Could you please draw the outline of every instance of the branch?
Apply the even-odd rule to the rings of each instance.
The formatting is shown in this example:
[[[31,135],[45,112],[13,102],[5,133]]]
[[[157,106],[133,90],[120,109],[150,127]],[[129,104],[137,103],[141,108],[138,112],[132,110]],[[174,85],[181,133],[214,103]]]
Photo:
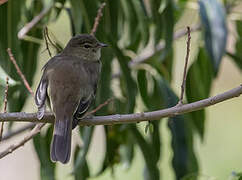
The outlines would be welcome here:
[[[33,137],[40,132],[41,128],[46,124],[41,123],[41,124],[36,125],[27,136],[25,136],[22,140],[15,144],[11,145],[5,150],[1,152],[0,153],[0,159],[7,155],[11,153],[15,150],[22,146],[27,142],[33,138],[31,137]]]
[[[8,146],[10,147],[0,153],[0,159],[7,155],[11,153],[15,150],[22,146],[33,137],[40,132],[41,128],[46,124],[41,123],[43,124],[38,124],[32,129],[30,133],[25,136],[24,139],[15,144]],[[17,72],[23,81],[25,86],[28,90],[30,94],[34,97],[34,94],[29,84],[24,75],[17,64],[15,59],[12,53],[10,48],[8,48],[7,51],[10,58],[10,59],[14,65],[17,71]]]
[[[90,34],[93,35],[96,33],[100,20],[103,14],[102,15],[102,11],[106,4],[104,1],[99,8],[97,14],[97,16],[96,16],[94,24]]]
[[[52,8],[52,4],[51,6],[45,8],[41,11],[39,15],[36,16],[28,23],[18,32],[18,37],[19,39],[23,39],[26,34],[42,19],[51,9]]]
[[[90,115],[91,115],[98,111],[102,108],[107,105],[112,101],[114,100],[114,98],[110,98],[103,103],[99,105],[94,109],[92,111],[88,112],[84,115],[85,116],[80,119],[83,119],[89,116]]]
[[[21,78],[25,86],[32,96],[34,96],[34,94],[29,84],[24,75],[20,69],[17,63],[16,62],[16,61],[12,53],[10,48],[8,48],[7,51],[10,59],[14,65],[16,69],[18,74]]]
[[[80,126],[89,125],[87,126],[96,125],[112,125],[116,124],[135,123],[139,122],[146,121],[160,120],[161,118],[174,116],[187,113],[205,108],[233,98],[238,97],[242,94],[242,85],[239,86],[230,90],[212,97],[191,103],[187,104],[182,104],[182,105],[160,110],[149,112],[144,112],[132,114],[125,114],[121,115],[119,114],[107,116],[96,116],[89,118],[82,119],[79,124]],[[30,122],[35,122],[54,123],[54,115],[51,113],[46,113],[42,120],[37,120],[37,113],[27,113],[21,112],[19,113],[4,113],[0,114],[0,121],[7,121]]]
[[[9,0],[0,0],[0,5],[1,5],[7,2]]]
[[[8,84],[9,79],[10,78],[6,77],[6,85],[5,89],[4,104],[4,111],[2,112],[6,113],[7,111],[7,100],[8,96],[9,82]],[[4,122],[3,120],[1,124],[0,135],[0,141],[2,141],[2,137],[4,124]]]
[[[48,34],[48,30],[47,25],[44,29],[43,34],[46,46],[46,50],[47,50],[50,57],[52,57],[51,50],[50,52],[48,41],[49,38]],[[51,42],[52,42],[52,41],[51,40]]]
[[[28,124],[24,126],[19,128],[19,129],[11,131],[8,133],[4,135],[3,136],[1,142],[9,139],[15,136],[16,135],[17,135],[27,130],[34,128],[35,124],[36,123],[28,123]]]
[[[48,44],[49,42],[51,46],[55,48],[57,52],[61,52],[62,50],[63,49],[59,47],[57,43],[54,43],[51,39],[49,35],[49,32],[47,26],[44,28],[44,32],[43,33],[46,45],[46,49],[47,49],[50,56],[51,58],[52,56],[50,50],[48,46]]]
[[[180,99],[178,103],[178,105],[179,105],[183,104],[183,100],[185,88],[186,83],[187,69],[188,62],[189,58],[190,49],[190,45],[191,35],[190,36],[191,31],[189,25],[187,28],[187,37],[188,35],[187,44],[187,51],[186,55],[184,68],[183,79],[181,87],[181,92]]]
[[[141,63],[143,63],[150,59],[152,57],[157,53],[165,49],[165,43],[166,42],[162,41],[152,50],[142,51],[139,55],[130,61],[129,66],[129,67],[133,67]],[[185,29],[181,29],[183,30],[179,30],[174,33],[173,40],[176,40],[186,35],[187,34],[187,30]],[[201,29],[201,25],[199,24],[195,24],[197,25],[193,25],[190,29],[192,33],[193,32],[197,31]]]

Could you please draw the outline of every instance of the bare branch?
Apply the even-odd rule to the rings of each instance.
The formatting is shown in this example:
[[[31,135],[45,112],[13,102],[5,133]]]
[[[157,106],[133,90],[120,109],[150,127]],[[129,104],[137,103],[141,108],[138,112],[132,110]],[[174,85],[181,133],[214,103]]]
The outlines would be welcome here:
[[[47,44],[45,45],[48,47],[47,45],[49,41],[50,45],[51,45],[55,48],[57,52],[63,51],[62,50],[62,48],[58,47],[58,45],[52,41],[49,35],[49,32],[47,27],[45,27],[44,32],[44,37]],[[50,54],[50,51],[49,52]]]
[[[26,34],[42,19],[51,9],[52,8],[52,4],[51,6],[45,8],[41,11],[39,15],[36,16],[28,23],[18,32],[18,37],[19,39],[23,39]]]
[[[106,4],[107,3],[103,2],[98,10],[97,15],[95,19],[95,21],[92,29],[90,34],[93,35],[96,33],[100,20],[103,14],[102,15],[102,11]]]
[[[9,0],[0,0],[0,5],[1,5],[7,2]]]
[[[33,127],[37,124],[33,123],[28,123],[28,124],[24,126],[19,128],[19,129],[11,131],[8,133],[4,135],[3,136],[1,141],[4,141],[9,139],[15,136],[16,135],[17,135],[30,129],[35,128]]]
[[[7,111],[7,100],[8,96],[9,82],[8,84],[9,79],[10,78],[6,77],[6,85],[5,89],[4,104],[4,111],[2,112],[6,113]],[[2,136],[3,132],[4,121],[3,120],[1,124],[0,135],[0,142],[2,140]]]
[[[115,99],[113,98],[109,98],[109,99],[105,101],[105,102],[101,104],[97,107],[91,111],[86,113],[87,114],[83,115],[85,116],[80,119],[84,119],[90,115],[93,114],[98,111],[102,108],[107,105],[112,101]]]
[[[174,116],[191,112],[199,110],[204,108],[233,98],[238,97],[242,94],[242,85],[239,86],[230,90],[212,97],[191,103],[160,110],[149,112],[144,112],[132,114],[125,114],[121,115],[119,114],[115,115],[103,116],[96,116],[89,118],[82,119],[79,124],[80,126],[89,125],[87,126],[96,125],[111,125],[116,124],[135,123],[145,121],[160,120],[161,118]],[[21,112],[19,113],[4,113],[0,114],[0,121],[8,121],[31,122],[37,122],[54,123],[54,115],[51,113],[46,113],[42,120],[37,120],[37,113],[27,113]]]
[[[20,69],[17,63],[16,62],[16,61],[12,53],[10,48],[8,48],[7,51],[10,59],[14,65],[17,71],[17,72],[21,78],[25,86],[32,96],[34,96],[34,94],[31,88],[24,75]]]
[[[41,129],[45,124],[41,123],[42,124],[37,124],[31,131],[31,132],[20,141],[18,143],[11,145],[5,150],[1,152],[0,153],[0,159],[7,155],[11,153],[15,150],[22,146],[28,141],[34,137],[35,135],[39,133]]]
[[[50,57],[52,57],[51,50],[50,52],[48,41],[49,36],[48,35],[48,29],[46,26],[44,29],[43,35],[45,40],[46,48],[48,52]]]
[[[152,50],[146,51],[142,51],[139,55],[130,61],[129,66],[129,67],[133,67],[141,63],[143,63],[150,59],[152,57],[157,53],[165,49],[165,43],[166,42],[162,41]],[[186,35],[187,34],[187,30],[185,29],[181,29],[183,30],[179,30],[174,33],[173,40],[176,40]],[[199,24],[195,24],[197,25],[193,25],[190,29],[192,33],[193,32],[197,31],[201,29],[201,25]]]
[[[187,71],[187,67],[189,58],[190,48],[190,42],[191,38],[190,31],[191,33],[190,28],[188,25],[187,30],[187,37],[188,35],[187,44],[187,51],[185,61],[185,63],[183,75],[183,79],[181,87],[181,92],[180,99],[178,103],[178,105],[179,105],[183,104],[183,100],[184,94],[186,83]]]
[[[37,124],[32,130],[30,133],[25,136],[25,138],[16,144],[14,144],[10,146],[5,150],[0,153],[0,159],[5,156],[9,154],[15,150],[22,146],[34,136],[39,133],[41,129],[45,124]],[[24,75],[17,64],[15,59],[12,53],[10,48],[8,48],[7,51],[10,58],[10,59],[14,65],[17,71],[17,72],[23,81],[25,86],[31,94],[33,98],[34,96],[34,94],[31,88]],[[5,112],[4,114],[6,114]]]

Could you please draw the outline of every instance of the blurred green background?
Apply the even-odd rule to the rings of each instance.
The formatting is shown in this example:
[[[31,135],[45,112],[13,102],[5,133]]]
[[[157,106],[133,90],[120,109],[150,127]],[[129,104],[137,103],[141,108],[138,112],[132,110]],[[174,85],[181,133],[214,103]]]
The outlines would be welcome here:
[[[198,163],[199,171],[194,171],[196,164],[187,167],[185,171],[187,175],[183,179],[213,180],[214,179],[221,180],[238,179],[235,174],[242,171],[242,155],[241,157],[242,144],[240,140],[242,136],[242,110],[241,112],[242,103],[241,98],[235,98],[210,107],[206,109],[204,128],[204,134],[201,139],[201,130],[193,130],[189,136],[193,136],[193,149]],[[233,8],[227,12],[227,23],[228,33],[226,46],[226,50],[221,49],[223,56],[220,65],[217,65],[218,70],[218,74],[214,75],[212,79],[211,90],[208,96],[212,96],[238,86],[242,81],[241,71],[242,57],[238,47],[238,42],[241,42],[241,36],[238,32],[240,26],[235,24],[242,21],[242,3],[239,1],[223,1],[223,6],[232,4]],[[10,155],[0,160],[0,168],[1,175],[0,179],[17,179],[22,180],[45,179],[51,179],[51,175],[45,177],[40,175],[42,166],[39,160],[40,156],[36,153],[36,146],[31,142]],[[92,180],[125,179],[146,179],[144,172],[144,166],[146,162],[144,159],[144,155],[141,151],[142,147],[134,146],[133,160],[130,167],[128,161],[122,160],[123,156],[112,165],[96,177],[91,177]],[[172,160],[174,156],[174,150],[172,144],[173,133],[168,126],[169,118],[165,118],[158,124],[161,144],[161,154],[157,164],[160,175],[160,179],[169,180],[182,178],[177,175],[179,170],[173,170],[176,165],[172,165]],[[90,171],[93,176],[102,166],[107,146],[106,131],[102,125],[95,128],[87,156]],[[173,92],[179,95],[182,81],[183,70],[186,52],[186,35],[184,37],[174,41],[172,45],[173,57],[173,64],[171,69],[172,81],[168,79],[169,85]],[[56,19],[49,19],[47,24],[52,38],[64,45],[68,42],[72,35],[72,30],[70,24],[70,20],[67,11],[62,10]],[[206,21],[200,19],[199,12],[199,4],[195,1],[184,1],[186,4],[179,18],[174,24],[174,32],[202,21],[206,30]],[[189,69],[197,60],[197,55],[201,47],[206,47],[206,42],[204,32],[200,30],[191,34],[192,38],[191,43],[191,52],[189,62]],[[41,67],[48,61],[49,56],[45,49],[45,45],[43,42],[38,51],[32,87],[35,91],[41,75]],[[56,163],[56,180],[73,179],[76,178],[71,175],[74,161],[66,165]],[[136,98],[134,112],[146,111],[153,108],[147,108],[142,95],[138,94]],[[32,96],[28,96],[21,111],[28,112],[37,112]],[[148,141],[153,132],[149,131],[145,134],[146,123],[137,123],[137,128],[141,133],[144,138]],[[13,143],[24,137],[24,133],[0,144],[0,150],[4,149]],[[80,139],[79,130],[76,128],[73,132],[73,147],[77,144],[82,146],[84,142]],[[22,124],[21,122],[10,127],[5,123],[4,131],[18,129]],[[119,83],[115,82],[111,83],[112,89],[126,87],[121,79]],[[134,51],[138,54],[142,52],[142,48],[136,51],[121,45],[121,51]],[[161,58],[159,53],[159,57],[153,57],[152,61],[160,63],[164,62]],[[157,63],[149,64],[154,69],[158,72]],[[241,59],[236,58],[230,55],[223,55],[229,51]],[[125,152],[125,148],[119,147],[119,153]],[[190,85],[192,90],[197,91],[196,89],[200,87]],[[64,5],[67,7],[72,7],[72,3],[68,2]],[[103,37],[102,41],[107,43],[111,40]],[[167,37],[159,37],[156,44]],[[42,134],[50,128],[44,127]],[[161,75],[165,80],[166,78],[161,69]],[[11,69],[7,74],[11,74],[15,69]],[[106,112],[119,113],[114,110],[108,111]],[[100,5],[100,1],[96,1],[96,5]],[[29,7],[32,1],[27,1]],[[109,51],[114,51],[112,45]],[[98,37],[103,36],[99,31]],[[52,1],[45,1],[46,5]],[[178,152],[179,157],[184,154]],[[95,16],[97,9],[93,10]],[[25,24],[20,24],[19,29]],[[135,77],[137,72],[132,72]],[[147,4],[153,2],[147,0]],[[163,50],[162,53],[170,53]],[[185,95],[189,98],[189,92]],[[200,119],[193,119],[194,122]],[[222,40],[217,40],[219,44]],[[125,92],[120,92],[125,96]],[[13,111],[18,107],[13,107]],[[149,152],[151,157],[153,152]],[[2,65],[3,69],[7,66]],[[216,19],[217,22],[222,19]],[[105,110],[99,114],[105,113]],[[161,3],[163,1],[155,1]],[[154,25],[146,23],[150,26]],[[54,48],[50,49],[54,52]],[[212,49],[210,53],[214,53]]]

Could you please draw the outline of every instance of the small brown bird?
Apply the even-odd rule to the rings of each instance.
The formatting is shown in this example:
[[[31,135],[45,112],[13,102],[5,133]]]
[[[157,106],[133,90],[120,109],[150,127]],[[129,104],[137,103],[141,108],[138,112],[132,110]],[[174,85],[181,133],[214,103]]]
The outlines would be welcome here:
[[[97,87],[98,80],[100,75],[101,65],[100,59],[101,55],[101,48],[108,45],[99,42],[94,36],[86,34],[81,34],[73,37],[61,53],[50,59],[43,67],[43,74],[35,95],[35,101],[38,108],[38,118],[40,119],[44,116],[46,99],[49,98],[48,93],[49,91],[51,106],[55,116],[55,121],[54,130],[51,147],[51,157],[52,161],[59,161],[66,164],[70,159],[71,147],[71,130],[76,127],[80,119],[88,109],[95,96]]]

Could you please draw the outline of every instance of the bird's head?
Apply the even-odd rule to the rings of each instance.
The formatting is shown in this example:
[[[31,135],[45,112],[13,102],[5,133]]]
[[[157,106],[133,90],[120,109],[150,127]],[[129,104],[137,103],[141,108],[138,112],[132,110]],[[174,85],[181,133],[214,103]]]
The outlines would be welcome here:
[[[71,39],[68,43],[66,47],[64,48],[63,53],[65,53],[69,55],[77,56],[85,60],[94,61],[96,61],[100,59],[101,55],[101,49],[102,47],[106,47],[107,45],[98,41],[93,35],[85,34],[81,34],[73,37]]]

